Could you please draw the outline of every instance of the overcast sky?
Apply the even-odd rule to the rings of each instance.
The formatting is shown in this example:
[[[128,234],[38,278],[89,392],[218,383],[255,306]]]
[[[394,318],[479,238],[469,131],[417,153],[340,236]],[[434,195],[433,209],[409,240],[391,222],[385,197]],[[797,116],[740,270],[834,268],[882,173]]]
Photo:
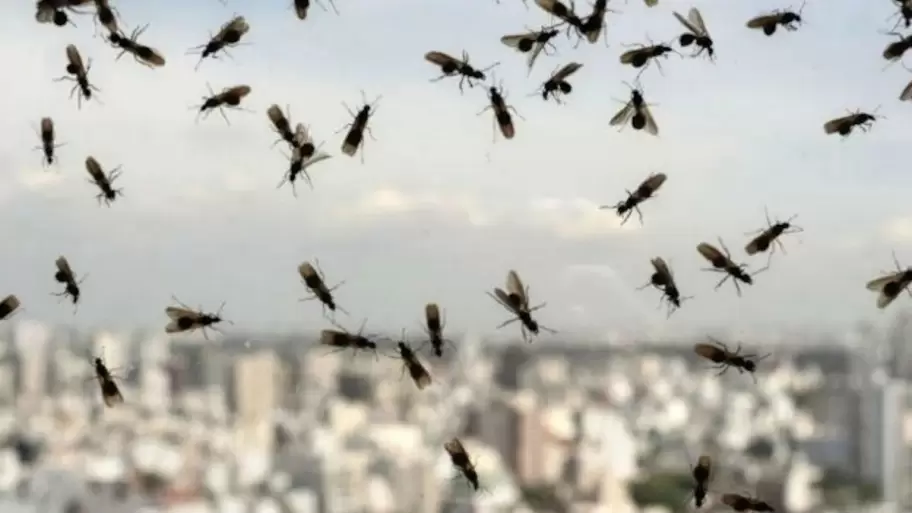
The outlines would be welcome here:
[[[800,31],[767,37],[743,25],[763,7],[715,0],[665,1],[649,10],[638,0],[611,4],[623,14],[608,14],[608,47],[557,38],[558,54],[541,58],[528,78],[523,55],[499,43],[500,36],[548,23],[546,14],[519,1],[336,0],[340,16],[314,6],[307,22],[298,21],[286,0],[254,1],[116,2],[125,26],[151,24],[140,40],[165,54],[167,66],[151,71],[103,44],[88,16],[65,28],[36,24],[31,1],[1,3],[0,55],[7,71],[0,106],[0,235],[3,241],[0,293],[17,293],[27,310],[23,318],[88,326],[164,326],[171,295],[211,310],[227,300],[225,315],[240,329],[314,330],[325,326],[318,304],[297,302],[305,293],[295,270],[300,261],[319,258],[330,285],[345,278],[336,299],[352,316],[339,319],[354,330],[366,316],[370,330],[417,328],[426,301],[440,302],[452,329],[487,333],[508,316],[483,292],[503,283],[507,269],[517,269],[531,288],[533,302],[548,301],[538,319],[563,333],[626,331],[665,334],[706,329],[771,330],[810,326],[835,331],[864,319],[886,322],[892,314],[877,311],[864,283],[892,265],[890,251],[912,265],[912,178],[906,158],[912,137],[912,107],[896,99],[911,76],[899,64],[883,71],[891,2],[808,2]],[[673,39],[683,30],[670,13],[699,7],[717,45],[717,64],[672,56],[640,78],[662,133],[657,137],[607,126],[635,73],[617,62],[625,44]],[[739,300],[730,285],[714,291],[717,275],[704,272],[695,245],[723,236],[737,259],[761,267],[766,257],[745,260],[746,232],[763,227],[765,204],[776,218],[797,214],[804,233],[784,241],[788,248]],[[456,55],[465,49],[480,68],[500,60],[496,73],[520,113],[515,140],[493,142],[491,113],[476,115],[488,102],[481,86],[460,95],[455,79],[431,83],[437,72],[422,56],[432,48]],[[307,123],[333,158],[313,167],[314,190],[276,188],[287,166],[264,114],[272,103],[291,106],[292,119]],[[357,108],[363,88],[370,99],[382,94],[363,163],[340,153],[341,136],[333,133],[350,120],[341,102]],[[250,44],[231,50],[233,58],[205,62],[194,72],[197,57],[185,54],[237,12],[248,18]],[[654,255],[671,262],[684,295],[697,296],[667,321],[654,290],[635,291],[649,276]],[[67,84],[51,81],[65,72],[65,46],[71,42],[93,61],[90,78],[101,90],[100,99],[78,109]],[[652,171],[669,177],[658,198],[643,205],[644,227],[634,218],[622,229],[615,215],[596,206],[618,201]],[[253,112],[228,112],[230,127],[216,114],[196,124],[191,106],[199,104],[209,82],[215,89],[243,83],[254,89],[244,104]],[[92,154],[107,168],[123,165],[122,196],[109,208],[99,207],[83,163]],[[88,273],[79,312],[53,298],[54,259],[63,253],[79,274]],[[530,95],[555,68],[572,60],[585,65],[573,78],[574,92],[562,107]],[[823,134],[822,123],[853,109],[878,107],[887,118],[845,140]],[[59,166],[43,170],[34,129],[42,116],[54,117],[61,142]]]

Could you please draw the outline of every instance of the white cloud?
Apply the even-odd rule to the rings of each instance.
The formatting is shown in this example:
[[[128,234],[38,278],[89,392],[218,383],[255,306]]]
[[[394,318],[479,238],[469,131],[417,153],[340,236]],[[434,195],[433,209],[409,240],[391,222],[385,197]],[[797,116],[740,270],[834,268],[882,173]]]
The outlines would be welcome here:
[[[885,223],[881,231],[884,238],[891,243],[902,244],[909,243],[912,239],[912,217],[906,216],[891,219]]]
[[[582,198],[543,198],[532,202],[529,209],[530,221],[548,230],[558,237],[572,239],[594,238],[618,233],[635,231],[639,226],[632,223],[628,223],[622,226],[612,210],[600,210],[598,203]]]

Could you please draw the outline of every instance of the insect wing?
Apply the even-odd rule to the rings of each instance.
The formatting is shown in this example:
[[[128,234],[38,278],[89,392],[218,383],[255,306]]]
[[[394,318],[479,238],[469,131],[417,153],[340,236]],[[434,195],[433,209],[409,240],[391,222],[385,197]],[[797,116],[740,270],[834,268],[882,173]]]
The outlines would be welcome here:
[[[655,258],[651,259],[651,263],[657,273],[664,277],[669,282],[673,281],[673,275],[670,269],[667,265],[665,261],[660,256]]]
[[[851,124],[856,115],[853,114],[830,120],[823,125],[826,134],[832,134],[838,132],[846,126]]]
[[[195,321],[202,317],[200,313],[195,311],[180,307],[168,306],[165,311],[168,317],[173,320],[190,319]]]
[[[341,331],[328,329],[321,332],[320,340],[320,344],[338,348],[350,347],[352,345],[350,336],[346,333]]]
[[[43,138],[53,139],[54,135],[54,126],[52,118],[48,117],[41,118],[40,129],[42,137]]]
[[[522,306],[526,306],[528,302],[528,296],[526,298],[525,287],[518,274],[515,270],[510,270],[508,273],[506,283],[506,289],[509,294],[518,297]]]
[[[427,370],[415,356],[406,363],[410,376],[420,391],[423,390],[432,383],[432,378]]]
[[[313,143],[312,139],[306,126],[302,123],[296,124],[294,140],[297,146],[303,146],[304,144]]]
[[[627,102],[623,108],[622,108],[613,116],[609,122],[609,125],[613,126],[622,125],[626,124],[635,111],[635,108],[632,102]]]
[[[461,60],[455,58],[442,52],[436,51],[431,51],[425,54],[425,59],[430,62],[442,68],[443,67],[449,65],[457,66],[457,68],[464,64]]]
[[[539,33],[535,32],[529,32],[529,33],[509,35],[502,36],[500,40],[502,43],[512,48],[519,49],[521,41],[534,41]]]
[[[444,447],[447,452],[454,461],[463,460],[468,460],[468,455],[465,449],[462,444],[458,438],[454,438],[444,444]]]
[[[653,7],[657,5],[658,4],[658,0],[644,0],[645,5],[648,7]]]
[[[434,330],[439,329],[440,323],[440,313],[439,306],[435,303],[428,303],[425,307],[425,314],[426,324],[429,329]]]
[[[237,32],[241,37],[249,31],[249,25],[243,16],[237,16],[222,26],[219,32],[214,39],[221,41],[227,36],[228,32]]]
[[[868,282],[866,285],[866,289],[873,291],[881,291],[888,283],[900,281],[902,280],[904,272],[900,272],[892,273],[892,274],[877,278]]]
[[[746,503],[746,498],[734,493],[726,493],[722,495],[721,500],[722,503],[734,509],[736,505],[740,505],[739,503]]]
[[[267,109],[267,116],[274,127],[278,130],[280,126],[288,126],[288,120],[278,105],[274,104]]]
[[[692,28],[696,28],[696,35],[709,36],[709,33],[701,14],[697,8],[692,8],[688,13],[688,20]]]
[[[575,62],[571,62],[563,67],[551,76],[551,80],[558,82],[562,82],[571,75],[579,70],[583,65],[580,63]]]
[[[301,277],[306,281],[311,280],[315,278],[320,279],[319,275],[313,266],[308,262],[301,263],[298,268],[298,271]]]
[[[905,87],[902,91],[899,97],[900,101],[907,101],[912,100],[912,80]]]
[[[559,2],[556,0],[535,0],[537,5],[542,9],[548,13],[556,16],[555,10]]]
[[[648,106],[644,102],[637,110],[644,118],[644,129],[652,135],[658,135],[659,130],[657,125],[654,119]]]
[[[55,262],[58,271],[64,275],[66,281],[74,281],[75,279],[74,275],[69,264],[65,257],[60,256]]]
[[[778,15],[772,14],[768,14],[766,15],[762,15],[751,19],[745,24],[749,28],[756,29],[760,29],[766,26],[777,23],[779,19]]]
[[[502,305],[511,312],[518,315],[523,305],[519,303],[513,298],[515,297],[508,294],[499,288],[494,288],[494,295]]]
[[[166,63],[165,58],[156,50],[150,47],[142,45],[138,45],[135,49],[130,52],[145,63],[155,67],[163,67]]]
[[[250,86],[244,85],[232,86],[234,87],[226,88],[221,94],[223,99],[227,98],[231,98],[235,99],[240,100],[249,95],[252,90]]]
[[[298,0],[294,0],[294,9],[297,16],[300,20],[306,20],[309,8],[309,2]]]
[[[689,20],[678,13],[677,12],[673,12],[674,17],[682,24],[684,25],[691,34],[698,36],[703,35],[696,25]]]
[[[621,55],[619,59],[622,64],[629,64],[633,63],[636,58],[644,52],[644,48],[636,48],[625,52]]]
[[[0,320],[5,319],[17,309],[19,308],[20,302],[16,295],[9,295],[0,302]]]
[[[70,44],[66,48],[66,53],[69,64],[76,70],[76,74],[81,75],[85,73],[85,69],[82,58],[78,50],[75,45]]]
[[[534,44],[532,49],[529,55],[527,65],[529,69],[531,69],[535,61],[544,49],[546,43],[539,42]]]
[[[116,383],[111,379],[103,380],[99,378],[103,401],[106,406],[107,407],[111,408],[124,403],[124,399]]]
[[[96,183],[102,183],[106,181],[105,175],[100,165],[97,160],[93,156],[86,157],[85,166],[88,172]]]
[[[711,262],[722,259],[728,260],[726,256],[720,251],[715,247],[708,243],[703,242],[697,245],[697,251],[706,259]]]
[[[645,180],[640,186],[637,190],[649,191],[651,194],[656,192],[664,183],[667,179],[667,175],[663,173],[658,173],[652,175]]]
[[[42,23],[50,23],[53,21],[55,13],[55,8],[51,5],[45,2],[38,2],[37,7],[35,18],[37,22]]]
[[[694,352],[699,356],[715,362],[720,361],[724,356],[724,352],[719,348],[713,345],[704,343],[699,343],[694,345]]]

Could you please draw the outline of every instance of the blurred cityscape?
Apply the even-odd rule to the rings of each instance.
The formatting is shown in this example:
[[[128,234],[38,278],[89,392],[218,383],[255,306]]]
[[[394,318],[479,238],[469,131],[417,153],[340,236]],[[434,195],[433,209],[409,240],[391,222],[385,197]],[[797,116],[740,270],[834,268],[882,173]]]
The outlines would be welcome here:
[[[471,337],[455,341],[440,360],[424,348],[419,355],[431,371],[435,384],[420,393],[389,351],[330,354],[311,337],[216,337],[212,341],[171,339],[163,334],[82,333],[29,321],[5,323],[0,335],[0,512],[160,513],[409,513],[515,511],[594,513],[672,512],[692,510],[690,467],[702,453],[712,456],[715,466],[711,491],[749,494],[767,501],[779,512],[912,511],[912,318],[900,315],[885,334],[863,325],[840,341],[742,340],[749,352],[774,354],[759,364],[756,381],[734,369],[721,376],[692,353],[693,339],[661,344],[645,340],[495,344]],[[442,444],[457,435],[476,463],[483,491],[473,492],[452,466]],[[104,408],[89,359],[101,355],[121,384],[126,403],[115,408]]]

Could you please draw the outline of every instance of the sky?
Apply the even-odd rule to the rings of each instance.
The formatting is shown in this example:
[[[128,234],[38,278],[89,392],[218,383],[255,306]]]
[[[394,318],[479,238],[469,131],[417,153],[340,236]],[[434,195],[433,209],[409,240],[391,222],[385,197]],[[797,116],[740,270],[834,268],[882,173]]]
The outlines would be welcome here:
[[[616,332],[671,335],[707,331],[843,330],[862,320],[885,324],[906,300],[881,313],[863,284],[892,266],[891,251],[912,264],[912,178],[905,160],[912,129],[903,119],[912,109],[897,98],[912,75],[897,64],[885,70],[881,52],[890,41],[892,2],[808,1],[801,30],[767,36],[743,26],[749,18],[783,5],[665,0],[650,10],[638,0],[610,2],[606,43],[580,44],[561,35],[554,55],[542,55],[528,77],[524,56],[499,42],[500,37],[550,22],[532,2],[390,0],[336,0],[340,15],[314,6],[307,21],[297,20],[288,1],[218,0],[114,3],[126,28],[150,24],[140,41],[157,49],[168,59],[164,68],[150,70],[104,44],[88,15],[75,18],[76,28],[37,24],[31,2],[2,2],[0,16],[9,22],[0,35],[0,54],[8,73],[0,103],[0,234],[0,294],[16,293],[25,306],[22,318],[89,327],[163,327],[172,294],[191,305],[214,311],[222,301],[235,330],[314,331],[328,326],[318,304],[298,302],[306,293],[295,270],[301,261],[318,259],[331,285],[345,279],[336,299],[349,313],[337,320],[354,331],[365,318],[370,331],[418,330],[425,302],[441,304],[450,330],[515,337],[516,328],[493,329],[510,316],[484,294],[515,268],[531,288],[532,302],[548,301],[536,318],[562,333],[597,337]],[[699,7],[716,45],[717,62],[671,56],[639,78],[661,131],[658,137],[607,125],[626,97],[636,72],[617,61],[627,44],[672,40],[683,31],[671,11],[685,12]],[[695,245],[723,237],[736,259],[761,268],[766,258],[745,256],[746,233],[764,227],[764,206],[778,219],[795,215],[804,232],[783,240],[787,248],[739,299],[729,285],[714,291],[717,275],[705,272]],[[492,114],[475,115],[488,103],[484,87],[457,89],[457,79],[430,82],[440,73],[422,57],[432,49],[458,56],[464,49],[479,68],[500,61],[493,73],[520,114],[514,140],[493,139]],[[332,158],[311,168],[315,188],[276,188],[288,166],[264,113],[271,104],[290,106],[292,122],[305,122]],[[185,54],[236,13],[245,15],[252,29],[230,58],[207,60],[195,71],[197,57]],[[341,102],[358,108],[362,89],[370,100],[382,94],[365,147],[365,162],[341,154],[339,128],[351,120]],[[66,44],[73,43],[92,63],[90,78],[102,93],[79,110],[67,84],[52,81],[64,73]],[[671,263],[683,294],[696,296],[667,320],[656,290],[634,290],[648,280],[655,255]],[[653,171],[669,175],[657,197],[643,205],[644,224],[633,218],[622,227],[614,213],[597,206],[615,203]],[[192,109],[207,92],[207,82],[216,90],[241,83],[253,87],[242,111],[229,111],[230,126],[216,114],[198,121]],[[91,154],[107,169],[121,165],[123,195],[109,208],[98,205],[83,164]],[[79,275],[88,273],[78,311],[54,298],[54,259],[64,254]],[[886,118],[845,140],[823,134],[822,123],[854,109],[874,110]],[[583,63],[563,106],[532,94],[557,67],[572,61]],[[59,165],[43,169],[35,128],[43,115],[56,120]]]

